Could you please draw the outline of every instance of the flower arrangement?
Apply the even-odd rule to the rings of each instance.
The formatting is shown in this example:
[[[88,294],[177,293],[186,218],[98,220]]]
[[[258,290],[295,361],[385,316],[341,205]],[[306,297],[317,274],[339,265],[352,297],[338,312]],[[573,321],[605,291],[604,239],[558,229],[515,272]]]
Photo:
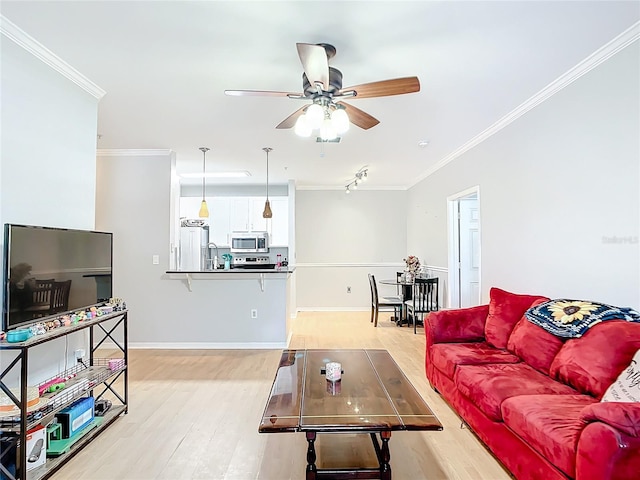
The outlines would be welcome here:
[[[416,275],[420,269],[421,265],[420,264],[419,258],[416,256],[408,256],[408,257],[404,259],[404,260],[406,264],[406,270],[410,273],[414,275]]]

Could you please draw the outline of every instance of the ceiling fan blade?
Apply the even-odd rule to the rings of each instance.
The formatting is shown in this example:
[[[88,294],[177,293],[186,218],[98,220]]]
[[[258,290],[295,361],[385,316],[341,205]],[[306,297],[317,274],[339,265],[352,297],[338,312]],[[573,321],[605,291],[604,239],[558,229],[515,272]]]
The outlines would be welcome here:
[[[329,89],[329,70],[327,54],[325,48],[321,45],[298,43],[296,45],[301,62],[308,80],[313,87],[317,83],[322,83],[324,92]]]
[[[304,105],[304,106],[297,110],[286,118],[279,124],[276,127],[276,129],[286,129],[294,127],[297,119],[303,114],[308,105]]]
[[[303,94],[291,92],[266,91],[250,90],[225,90],[225,94],[231,96],[264,96],[281,97],[296,96],[300,96]]]
[[[355,98],[367,98],[387,96],[419,92],[420,90],[420,83],[418,78],[414,76],[374,82],[341,89],[341,93],[354,90],[356,94]]]
[[[371,128],[375,126],[380,123],[376,118],[357,108],[349,104],[342,102],[337,102],[337,104],[345,108],[346,112],[349,117],[350,122],[359,127],[366,130]]]

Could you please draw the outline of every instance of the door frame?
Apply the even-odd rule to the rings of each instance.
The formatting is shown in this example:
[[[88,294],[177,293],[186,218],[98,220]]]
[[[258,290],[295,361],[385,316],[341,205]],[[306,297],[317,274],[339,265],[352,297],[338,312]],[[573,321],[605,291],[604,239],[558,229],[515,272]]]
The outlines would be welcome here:
[[[447,197],[448,247],[448,287],[447,304],[449,308],[459,308],[460,294],[459,281],[460,283],[459,252],[459,236],[458,205],[460,200],[475,195],[478,203],[478,227],[479,243],[478,247],[479,257],[479,284],[478,291],[480,297],[482,288],[481,281],[482,277],[481,272],[482,255],[481,254],[481,223],[480,200],[480,186],[476,185]],[[480,298],[478,299],[478,304],[480,304]]]

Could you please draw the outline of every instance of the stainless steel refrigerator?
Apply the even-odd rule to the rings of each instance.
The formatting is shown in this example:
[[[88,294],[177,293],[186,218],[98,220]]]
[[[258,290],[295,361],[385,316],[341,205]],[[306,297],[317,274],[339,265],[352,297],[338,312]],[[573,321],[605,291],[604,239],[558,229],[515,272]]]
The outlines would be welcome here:
[[[179,269],[183,271],[203,271],[206,269],[209,250],[208,246],[209,242],[209,226],[180,226],[180,232]]]

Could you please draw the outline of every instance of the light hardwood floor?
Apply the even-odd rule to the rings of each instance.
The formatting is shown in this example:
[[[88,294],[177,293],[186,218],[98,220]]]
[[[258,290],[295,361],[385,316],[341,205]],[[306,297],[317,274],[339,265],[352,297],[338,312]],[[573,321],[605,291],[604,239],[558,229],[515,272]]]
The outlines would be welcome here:
[[[232,479],[242,480],[259,479],[270,480],[303,479],[306,462],[306,442],[302,433],[258,434],[257,429],[280,357],[280,350],[130,350],[130,412],[118,420],[53,476],[54,480]],[[424,374],[424,335],[421,327],[415,336],[411,328],[398,328],[382,314],[377,329],[370,324],[368,312],[346,313],[301,313],[293,323],[292,348],[382,348],[388,350],[443,424],[445,430],[438,432],[395,432],[390,442],[393,479],[507,480],[511,478],[467,429],[462,429],[460,420],[429,385]],[[317,444],[318,465],[326,467],[343,463],[361,465],[375,461],[368,436],[344,435],[319,436]]]

